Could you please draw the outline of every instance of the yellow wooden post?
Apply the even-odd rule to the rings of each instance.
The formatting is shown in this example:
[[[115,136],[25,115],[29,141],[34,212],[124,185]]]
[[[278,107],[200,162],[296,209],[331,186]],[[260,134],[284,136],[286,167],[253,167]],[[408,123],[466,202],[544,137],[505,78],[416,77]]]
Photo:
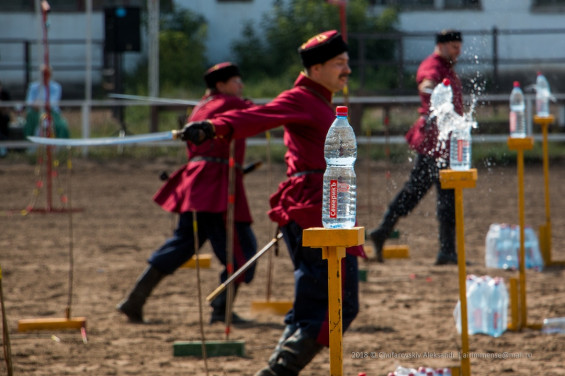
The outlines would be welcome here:
[[[517,151],[518,189],[519,215],[520,237],[519,270],[519,284],[520,306],[520,327],[516,329],[521,329],[527,325],[526,283],[525,262],[525,245],[524,243],[525,237],[524,194],[524,150],[529,150],[533,148],[534,141],[532,137],[520,138],[514,138],[510,137],[507,142],[509,149]]]
[[[303,246],[317,248],[322,248],[322,254],[323,258],[328,260],[328,295],[329,329],[330,376],[343,376],[342,322],[342,300],[341,277],[341,260],[345,255],[345,249],[352,246],[363,245],[365,236],[364,227],[355,227],[351,229],[341,229],[311,228],[303,230]]]
[[[539,231],[539,236],[541,252],[546,265],[565,265],[565,261],[552,261],[552,236],[551,221],[550,204],[549,181],[549,168],[548,145],[548,127],[556,120],[552,114],[546,117],[534,116],[534,123],[540,126],[542,130],[543,142],[542,140],[543,154],[544,189],[545,197],[545,212],[546,220],[545,224],[540,226]]]
[[[463,195],[462,190],[465,188],[473,188],[476,186],[477,174],[477,170],[473,169],[458,171],[448,169],[446,170],[440,170],[440,180],[442,189],[455,189],[456,233],[459,279],[460,301],[461,327],[461,347],[463,355],[461,358],[461,376],[470,376],[470,363],[469,352],[468,329],[467,301],[466,296],[466,262],[464,242],[464,226]]]
[[[510,278],[509,281],[510,289],[509,287],[510,305],[511,319],[508,325],[508,329],[513,331],[517,331],[521,328],[519,312],[518,299],[518,282],[517,278]]]

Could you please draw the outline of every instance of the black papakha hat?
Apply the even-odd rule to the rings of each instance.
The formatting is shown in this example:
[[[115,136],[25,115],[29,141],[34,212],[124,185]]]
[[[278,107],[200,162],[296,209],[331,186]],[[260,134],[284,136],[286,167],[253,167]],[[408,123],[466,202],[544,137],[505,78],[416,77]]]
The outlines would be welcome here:
[[[443,30],[440,32],[436,34],[436,43],[444,43],[453,41],[457,41],[462,42],[462,36],[460,31],[449,29],[451,30]]]
[[[208,88],[215,89],[218,82],[224,82],[235,76],[241,76],[239,69],[236,65],[230,62],[223,62],[213,66],[206,71],[204,75],[204,79]]]
[[[344,52],[348,51],[348,47],[340,33],[335,30],[331,30],[319,34],[311,38],[306,42],[300,46],[298,50],[304,67],[307,68],[313,65],[326,62],[328,60]]]

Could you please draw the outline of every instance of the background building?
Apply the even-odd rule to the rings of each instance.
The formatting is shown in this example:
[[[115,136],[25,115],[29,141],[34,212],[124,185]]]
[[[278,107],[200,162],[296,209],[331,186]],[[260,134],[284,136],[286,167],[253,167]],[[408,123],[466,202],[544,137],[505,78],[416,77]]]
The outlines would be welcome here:
[[[543,70],[557,76],[565,76],[565,0],[372,0],[373,10],[378,12],[388,6],[400,6],[399,34],[395,37],[399,41],[395,64],[401,64],[407,72],[415,70],[419,61],[433,49],[433,32],[445,28],[458,28],[464,32],[465,47],[461,60],[462,75],[479,71],[495,77],[502,82],[516,76],[532,77],[532,71]],[[147,53],[147,33],[143,20],[148,0],[92,0],[93,12],[88,14],[85,0],[49,0],[52,10],[49,14],[49,52],[55,78],[65,85],[65,94],[80,97],[87,73],[87,61],[89,57],[93,85],[101,85],[116,65],[115,53],[106,51],[108,42],[105,27],[108,16],[104,9],[120,7],[139,7],[141,11],[139,29],[127,27],[134,34],[139,30],[140,40],[139,49],[126,49],[117,53],[120,57],[119,63],[125,69],[132,67]],[[1,0],[0,5],[0,78],[16,98],[23,95],[27,82],[39,79],[39,67],[43,60],[41,16],[37,10],[40,0]],[[231,43],[240,37],[245,24],[251,22],[258,26],[262,16],[272,8],[273,0],[174,0],[175,6],[187,8],[204,17],[208,22],[207,57],[210,62],[232,59]],[[368,37],[349,34],[350,43],[362,43],[362,39]],[[352,56],[357,68],[361,68],[363,56]],[[561,89],[556,82],[555,89]]]

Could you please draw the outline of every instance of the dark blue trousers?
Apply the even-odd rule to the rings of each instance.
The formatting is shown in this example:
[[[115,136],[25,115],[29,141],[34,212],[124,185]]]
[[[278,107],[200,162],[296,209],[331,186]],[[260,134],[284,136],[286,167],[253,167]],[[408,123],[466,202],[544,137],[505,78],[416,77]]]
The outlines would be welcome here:
[[[179,221],[172,237],[166,240],[166,242],[149,257],[148,262],[162,273],[171,274],[193,256],[195,252],[194,244],[193,219],[193,212],[187,212],[179,215]],[[197,220],[199,248],[209,239],[215,254],[223,265],[227,266],[226,238],[227,240],[225,217],[224,213],[197,212]],[[255,255],[257,247],[256,239],[249,223],[241,222],[236,222],[234,234],[234,270],[236,270]],[[236,281],[249,283],[254,277],[255,266],[253,265]],[[220,281],[223,282],[227,279],[228,273],[225,267],[220,276]]]

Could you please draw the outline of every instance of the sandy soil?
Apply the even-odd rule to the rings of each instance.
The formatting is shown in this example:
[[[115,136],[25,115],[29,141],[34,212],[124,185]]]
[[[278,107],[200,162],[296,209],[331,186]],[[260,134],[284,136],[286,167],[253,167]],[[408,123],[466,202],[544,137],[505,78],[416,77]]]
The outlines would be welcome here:
[[[159,174],[163,171],[172,172],[182,161],[167,160],[147,161],[124,160],[102,163],[74,160],[70,185],[65,178],[66,169],[61,168],[61,177],[53,180],[53,208],[61,208],[59,193],[71,191],[71,206],[79,212],[20,215],[20,211],[33,201],[37,178],[34,164],[0,160],[0,192],[1,202],[0,263],[3,273],[2,284],[15,375],[207,375],[246,375],[251,375],[264,366],[283,328],[282,317],[250,311],[251,301],[266,301],[268,256],[260,260],[255,280],[242,288],[234,309],[241,315],[255,320],[255,324],[244,328],[233,327],[229,339],[245,341],[246,357],[215,357],[206,359],[173,356],[174,341],[200,340],[197,274],[194,269],[182,269],[159,284],[145,307],[146,325],[129,324],[115,309],[144,267],[146,258],[171,232],[176,222],[174,216],[161,210],[150,198],[160,185]],[[400,239],[390,241],[410,245],[410,259],[388,259],[384,264],[362,261],[359,266],[368,272],[368,280],[360,285],[361,311],[344,337],[344,375],[385,375],[400,365],[408,367],[445,367],[458,365],[461,340],[456,331],[452,313],[459,296],[457,266],[432,266],[438,246],[434,195],[432,191],[413,213],[399,223]],[[469,274],[509,277],[519,277],[517,272],[484,268],[485,236],[491,223],[518,223],[518,196],[516,167],[479,166],[477,187],[464,191],[465,243]],[[507,332],[498,338],[482,335],[470,336],[471,372],[475,375],[564,375],[565,336],[544,334],[537,330],[525,329],[518,332]],[[387,203],[405,180],[410,167],[409,162],[389,168],[382,162],[367,163],[361,160],[357,166],[359,189],[359,224],[369,229],[377,224]],[[544,318],[565,316],[564,267],[547,267],[543,272],[527,270],[528,323],[541,323]],[[273,183],[269,185],[269,171],[265,166],[245,178],[255,220],[254,229],[260,246],[273,236],[274,226],[266,217],[268,195],[284,177],[284,166],[272,167]],[[72,317],[86,317],[88,341],[84,344],[79,331],[51,331],[19,332],[16,325],[21,318],[63,318],[68,302],[71,253],[73,257]],[[565,260],[565,216],[565,169],[555,163],[550,170],[554,260]],[[526,223],[536,228],[545,222],[542,165],[527,165],[525,175]],[[292,266],[283,244],[280,254],[272,258],[274,279],[271,300],[291,300],[293,288]],[[217,287],[219,262],[213,258],[211,267],[200,271],[200,290],[203,297]],[[317,376],[329,374],[329,351],[324,349],[301,374]],[[223,324],[207,325],[210,308],[203,304],[205,340],[226,340]],[[45,188],[37,196],[36,209],[47,208]],[[7,374],[4,354],[0,354],[0,374]],[[357,356],[359,352],[369,354],[364,359]],[[212,253],[208,246],[202,252]]]

